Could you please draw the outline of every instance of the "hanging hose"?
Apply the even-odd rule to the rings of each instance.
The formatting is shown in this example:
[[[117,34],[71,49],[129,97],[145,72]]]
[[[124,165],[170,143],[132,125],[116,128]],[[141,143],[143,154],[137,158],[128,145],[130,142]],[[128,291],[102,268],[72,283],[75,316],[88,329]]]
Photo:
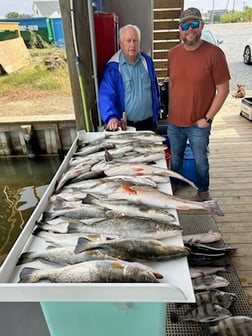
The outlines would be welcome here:
[[[97,100],[97,109],[99,112],[98,101],[98,84],[97,65],[96,52],[95,33],[94,22],[92,0],[88,0],[88,8],[89,20],[90,32],[91,48],[93,65],[94,81],[95,89]],[[100,114],[98,111],[98,126],[101,127],[102,125],[101,116],[100,118]]]
[[[91,131],[90,119],[87,107],[83,79],[80,72],[80,59],[77,42],[76,36],[75,23],[75,18],[74,11],[73,0],[70,0],[70,8],[71,18],[72,32],[73,40],[75,55],[75,60],[77,73],[80,87],[82,101],[84,116],[85,125],[86,127],[86,131],[89,132]]]

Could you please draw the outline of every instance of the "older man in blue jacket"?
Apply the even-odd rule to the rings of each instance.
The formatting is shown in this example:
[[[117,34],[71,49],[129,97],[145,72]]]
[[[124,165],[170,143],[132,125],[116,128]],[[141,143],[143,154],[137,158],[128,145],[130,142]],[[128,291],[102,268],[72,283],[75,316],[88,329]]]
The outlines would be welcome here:
[[[113,131],[118,129],[124,112],[126,113],[127,125],[135,127],[138,130],[150,130],[155,131],[160,110],[160,101],[159,88],[152,58],[140,50],[140,38],[141,34],[139,28],[133,25],[126,25],[120,29],[119,40],[121,49],[107,62],[99,88],[99,108],[102,119],[106,125],[107,129]]]

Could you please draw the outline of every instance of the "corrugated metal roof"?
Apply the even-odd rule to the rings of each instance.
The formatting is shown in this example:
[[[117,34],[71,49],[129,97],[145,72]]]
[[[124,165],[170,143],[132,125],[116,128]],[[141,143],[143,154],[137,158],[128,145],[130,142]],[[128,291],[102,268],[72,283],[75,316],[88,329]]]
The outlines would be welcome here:
[[[57,12],[60,16],[60,9],[59,2],[57,1],[35,1],[34,0],[33,5],[34,16],[39,16],[50,17],[53,15],[54,17]]]

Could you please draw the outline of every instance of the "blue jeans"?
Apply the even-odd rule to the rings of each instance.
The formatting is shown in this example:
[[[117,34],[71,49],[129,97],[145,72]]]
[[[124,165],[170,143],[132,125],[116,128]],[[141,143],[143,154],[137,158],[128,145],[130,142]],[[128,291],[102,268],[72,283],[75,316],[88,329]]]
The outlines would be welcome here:
[[[180,173],[182,176],[183,170],[183,166],[184,154],[187,142],[188,139],[195,159],[195,168],[196,184],[200,191],[208,191],[209,187],[209,169],[208,152],[209,138],[211,130],[211,124],[205,128],[201,128],[195,125],[188,127],[180,127],[170,124],[169,123],[167,131],[168,137],[170,143],[171,159],[171,169],[176,172]],[[172,183],[176,184],[179,182],[173,179]]]

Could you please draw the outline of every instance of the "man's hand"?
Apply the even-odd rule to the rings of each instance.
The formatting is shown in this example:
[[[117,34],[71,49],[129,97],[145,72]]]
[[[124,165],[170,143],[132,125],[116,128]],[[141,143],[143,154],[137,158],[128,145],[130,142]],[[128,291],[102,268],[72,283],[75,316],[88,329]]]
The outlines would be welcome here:
[[[111,119],[110,119],[106,126],[106,130],[114,131],[118,130],[119,126],[119,120],[117,118],[113,118]]]

